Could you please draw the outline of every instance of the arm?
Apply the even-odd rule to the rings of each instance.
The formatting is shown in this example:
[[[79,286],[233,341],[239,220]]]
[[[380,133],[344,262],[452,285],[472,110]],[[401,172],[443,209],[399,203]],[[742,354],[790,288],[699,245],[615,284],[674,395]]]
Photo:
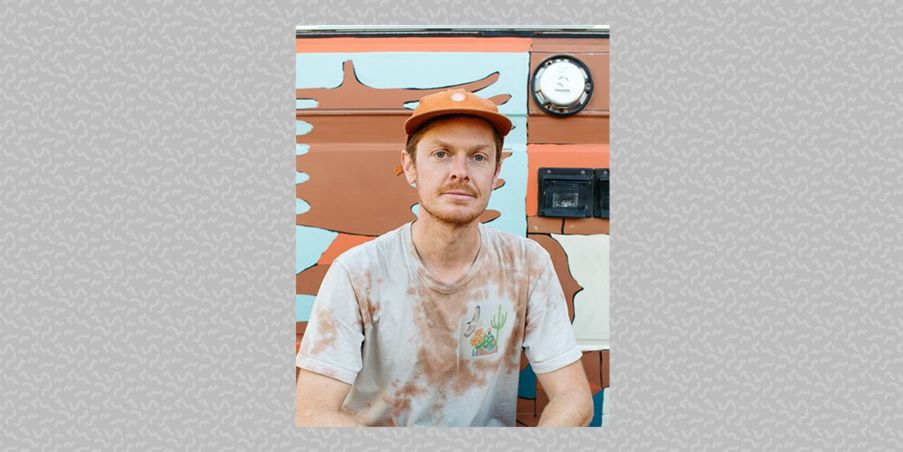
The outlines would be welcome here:
[[[342,404],[350,390],[351,385],[304,369],[300,369],[296,386],[296,426],[365,426],[364,420],[342,409]]]
[[[589,385],[581,361],[578,360],[569,365],[554,371],[542,374],[537,373],[538,380],[549,397],[549,403],[544,409],[537,426],[587,426],[592,419],[593,415],[593,405]]]

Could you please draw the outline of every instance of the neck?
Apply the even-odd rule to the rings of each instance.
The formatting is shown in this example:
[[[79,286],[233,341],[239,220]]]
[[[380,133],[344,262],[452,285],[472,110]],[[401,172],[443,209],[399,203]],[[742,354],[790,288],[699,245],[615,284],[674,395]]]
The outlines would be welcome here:
[[[465,225],[454,225],[437,220],[421,209],[421,216],[412,224],[412,237],[416,251],[427,270],[434,274],[469,269],[480,249],[479,219]]]

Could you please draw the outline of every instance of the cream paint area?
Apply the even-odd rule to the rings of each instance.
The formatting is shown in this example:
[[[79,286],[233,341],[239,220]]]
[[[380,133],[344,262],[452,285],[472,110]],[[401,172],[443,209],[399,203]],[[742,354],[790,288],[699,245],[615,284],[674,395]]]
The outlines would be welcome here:
[[[584,289],[576,294],[574,301],[574,319],[573,324],[578,344],[585,350],[608,349],[610,339],[609,310],[609,235],[602,234],[592,235],[568,235],[552,234],[552,238],[561,244],[568,258],[568,265],[573,277]]]

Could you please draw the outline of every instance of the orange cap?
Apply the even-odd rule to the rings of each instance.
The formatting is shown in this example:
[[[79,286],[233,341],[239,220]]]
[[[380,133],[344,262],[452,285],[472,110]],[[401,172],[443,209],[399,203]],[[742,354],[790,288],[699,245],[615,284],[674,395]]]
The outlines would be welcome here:
[[[461,88],[442,91],[422,97],[418,106],[404,124],[406,134],[410,136],[425,122],[436,117],[455,114],[461,114],[479,117],[488,121],[498,132],[504,138],[510,131],[513,123],[505,116],[499,113],[496,105],[490,100],[482,98]]]

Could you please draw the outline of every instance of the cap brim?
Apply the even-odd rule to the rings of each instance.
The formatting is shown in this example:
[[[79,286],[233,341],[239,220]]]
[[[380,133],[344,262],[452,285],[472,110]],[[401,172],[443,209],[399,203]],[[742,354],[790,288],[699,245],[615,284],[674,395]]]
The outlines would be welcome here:
[[[513,124],[507,117],[499,113],[488,112],[483,110],[467,109],[445,109],[445,110],[429,112],[410,117],[404,124],[406,134],[410,136],[414,132],[424,123],[429,120],[438,117],[450,115],[460,114],[479,117],[488,121],[502,137],[506,136],[512,128]]]

